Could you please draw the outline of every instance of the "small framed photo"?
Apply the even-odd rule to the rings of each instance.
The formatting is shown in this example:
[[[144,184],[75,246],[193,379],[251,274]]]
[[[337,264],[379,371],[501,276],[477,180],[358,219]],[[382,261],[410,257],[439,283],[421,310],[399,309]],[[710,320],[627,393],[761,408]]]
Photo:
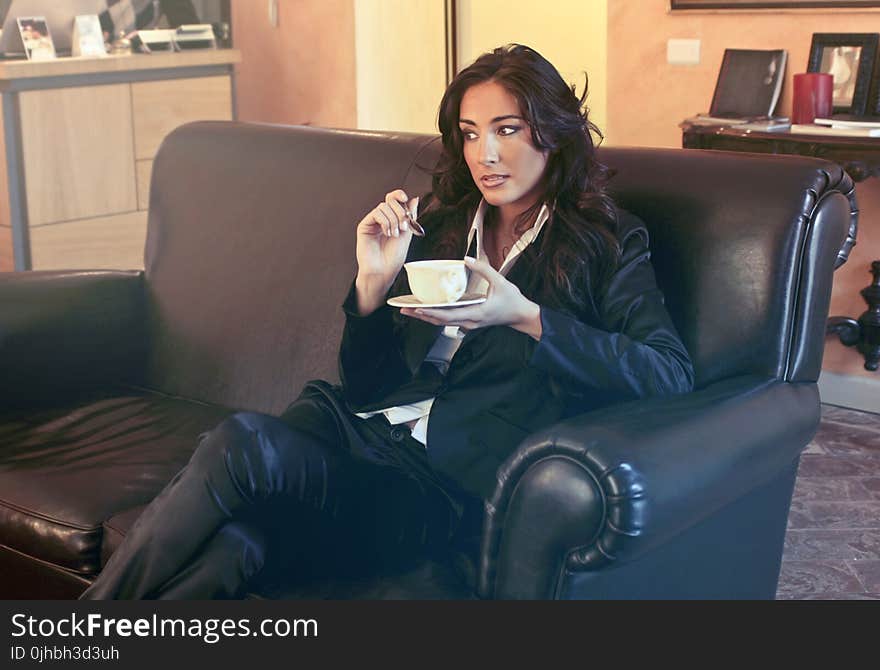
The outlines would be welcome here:
[[[880,38],[879,33],[813,33],[807,72],[820,72],[832,74],[834,79],[833,90],[833,114],[847,114],[860,116],[866,113]]]
[[[33,17],[18,17],[17,24],[25,52],[29,60],[48,60],[56,58],[56,53],[46,18],[41,16]]]
[[[99,18],[97,15],[77,15],[74,19],[74,26],[72,38],[72,57],[99,57],[107,55]]]

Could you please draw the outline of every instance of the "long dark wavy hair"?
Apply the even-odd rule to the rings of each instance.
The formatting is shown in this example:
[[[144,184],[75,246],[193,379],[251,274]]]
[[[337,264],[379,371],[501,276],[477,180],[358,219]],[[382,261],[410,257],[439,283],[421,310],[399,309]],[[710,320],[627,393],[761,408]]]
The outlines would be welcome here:
[[[532,141],[538,150],[548,150],[548,162],[541,183],[543,194],[534,207],[522,214],[515,225],[520,232],[532,223],[544,202],[553,208],[553,216],[543,226],[540,244],[529,245],[521,259],[541,268],[534,280],[550,291],[563,306],[566,304],[576,309],[585,308],[618,265],[620,253],[615,229],[617,228],[615,205],[605,190],[610,171],[597,160],[592,134],[603,135],[589,119],[586,106],[587,85],[579,99],[574,86],[568,86],[554,66],[533,49],[520,44],[509,44],[482,55],[457,75],[447,88],[439,108],[439,128],[442,135],[442,157],[433,171],[433,203],[430,209],[442,216],[437,218],[456,218],[455,224],[438,229],[435,250],[440,255],[453,256],[462,249],[469,227],[461,221],[463,211],[472,215],[482,197],[464,159],[463,136],[459,126],[460,101],[470,87],[484,82],[497,82],[516,98],[523,117],[531,130]],[[495,208],[490,206],[488,216],[492,220]],[[458,212],[458,217],[443,217],[442,215]],[[534,292],[535,283],[526,292]]]

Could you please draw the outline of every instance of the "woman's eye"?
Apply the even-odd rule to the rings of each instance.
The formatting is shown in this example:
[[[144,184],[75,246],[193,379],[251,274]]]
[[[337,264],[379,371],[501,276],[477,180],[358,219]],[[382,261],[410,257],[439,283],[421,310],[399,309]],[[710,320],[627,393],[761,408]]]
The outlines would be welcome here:
[[[462,133],[465,140],[470,141],[476,139],[477,136],[476,133],[470,131],[466,131]]]
[[[502,126],[498,131],[500,135],[505,136],[511,135],[518,131],[520,128],[516,126]]]

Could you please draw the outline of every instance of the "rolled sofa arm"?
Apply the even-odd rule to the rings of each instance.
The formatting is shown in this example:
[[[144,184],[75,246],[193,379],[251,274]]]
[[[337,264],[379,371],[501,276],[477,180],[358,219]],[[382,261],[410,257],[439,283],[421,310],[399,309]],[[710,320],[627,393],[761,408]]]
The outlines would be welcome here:
[[[117,383],[136,383],[142,376],[145,340],[143,272],[135,271],[37,271],[33,272],[0,273],[0,403],[4,407],[31,407],[48,403],[74,392],[82,392]]]
[[[792,463],[817,430],[820,418],[819,395],[815,383],[795,384],[749,376],[730,379],[689,394],[627,403],[570,418],[527,438],[499,469],[496,490],[486,506],[477,588],[480,598],[552,598],[562,570],[597,570],[607,565],[632,561],[768,481]]]

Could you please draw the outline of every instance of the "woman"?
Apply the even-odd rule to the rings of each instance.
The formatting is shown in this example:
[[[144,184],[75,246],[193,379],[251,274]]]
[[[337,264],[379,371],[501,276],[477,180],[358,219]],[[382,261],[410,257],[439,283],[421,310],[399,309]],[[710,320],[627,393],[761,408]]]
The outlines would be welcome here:
[[[346,318],[339,358],[342,386],[312,381],[280,418],[252,413],[237,413],[203,436],[189,464],[147,508],[84,598],[195,598],[240,596],[253,581],[280,572],[295,580],[315,572],[364,574],[409,562],[478,537],[483,500],[493,492],[497,467],[527,435],[564,417],[619,400],[691,390],[692,366],[667,314],[650,265],[646,229],[636,218],[616,209],[604,190],[605,169],[597,162],[584,105],[549,62],[527,46],[510,45],[485,54],[458,75],[445,92],[439,112],[444,151],[418,218],[427,235],[415,238],[408,218],[419,201],[397,188],[356,225],[358,274],[343,305]],[[488,295],[480,305],[439,309],[391,309],[386,298],[408,292],[403,262],[423,258],[460,258],[471,255],[469,289]]]

